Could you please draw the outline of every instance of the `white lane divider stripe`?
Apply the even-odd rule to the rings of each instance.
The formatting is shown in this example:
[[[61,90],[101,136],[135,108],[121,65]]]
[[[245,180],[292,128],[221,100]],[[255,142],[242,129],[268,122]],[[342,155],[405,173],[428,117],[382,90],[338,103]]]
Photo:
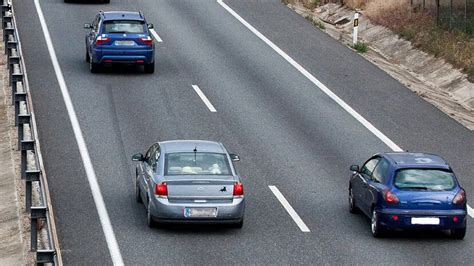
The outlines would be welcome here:
[[[71,123],[76,140],[83,163],[96,207],[112,261],[114,265],[124,265],[122,257],[108,214],[97,179],[86,144],[85,140],[83,136],[73,104],[69,94],[68,89],[57,58],[51,38],[44,16],[43,12],[40,5],[39,0],[34,0],[36,8],[45,39],[52,63],[65,104]]]
[[[164,41],[160,38],[160,37],[156,32],[154,29],[150,29],[151,34],[152,34],[156,41],[160,43]]]
[[[276,186],[268,186],[273,193],[283,206],[290,216],[298,226],[302,232],[310,232],[310,230],[289,203],[283,195]]]
[[[198,95],[208,108],[211,112],[217,112],[213,105],[211,103],[205,95],[197,85],[192,85],[193,88]]]
[[[400,147],[379,130],[334,93],[325,85],[292,58],[266,37],[246,21],[242,17],[226,4],[221,0],[217,0],[217,3],[225,9],[240,22],[253,33],[268,45],[294,67],[302,74],[339,105],[347,112],[351,115],[378,138],[394,151],[403,151]],[[468,212],[471,217],[474,218],[474,212],[472,208],[468,205]]]
[[[468,215],[472,217],[473,219],[474,217],[474,209],[472,208],[468,205],[467,206],[467,211]]]

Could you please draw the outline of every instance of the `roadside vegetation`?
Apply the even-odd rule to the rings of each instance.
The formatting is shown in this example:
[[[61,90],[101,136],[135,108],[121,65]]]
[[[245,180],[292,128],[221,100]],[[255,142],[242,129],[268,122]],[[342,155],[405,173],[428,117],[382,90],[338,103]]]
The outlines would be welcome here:
[[[364,42],[360,42],[360,41],[358,42],[354,45],[351,47],[354,48],[357,52],[362,53],[366,53],[368,49],[368,45]]]
[[[436,12],[428,8],[424,9],[412,7],[409,0],[343,0],[344,4],[352,8],[358,8],[363,9],[363,13],[368,16],[373,23],[385,26],[397,33],[401,37],[411,42],[415,47],[435,56],[442,58],[456,67],[461,69],[467,74],[470,81],[474,83],[474,34],[468,30],[469,34],[455,28],[450,30],[437,23],[436,18]],[[320,5],[329,2],[328,0],[284,0],[285,3],[290,3],[301,2],[306,8],[313,9]],[[332,2],[340,3],[340,0],[333,0]]]

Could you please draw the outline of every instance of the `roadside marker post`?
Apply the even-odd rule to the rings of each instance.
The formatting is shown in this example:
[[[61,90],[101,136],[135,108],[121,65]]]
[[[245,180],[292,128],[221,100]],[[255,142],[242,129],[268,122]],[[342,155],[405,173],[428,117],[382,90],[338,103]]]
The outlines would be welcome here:
[[[354,14],[353,35],[353,45],[355,45],[357,44],[358,36],[359,17],[359,13],[357,10]]]

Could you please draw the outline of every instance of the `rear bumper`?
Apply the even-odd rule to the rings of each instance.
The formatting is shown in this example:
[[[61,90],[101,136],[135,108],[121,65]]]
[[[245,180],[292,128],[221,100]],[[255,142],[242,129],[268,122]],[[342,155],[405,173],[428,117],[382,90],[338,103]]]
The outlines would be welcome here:
[[[382,209],[384,210],[377,211],[382,225],[389,229],[437,229],[441,230],[454,229],[466,227],[466,218],[467,212],[464,210],[415,210],[393,209]],[[439,224],[435,225],[419,224],[412,224],[412,218],[424,218],[422,217],[439,218]],[[393,219],[396,215],[399,219]],[[457,221],[455,222],[455,217],[457,217]]]
[[[232,199],[232,203],[213,204],[203,203],[192,203],[182,204],[170,203],[168,199],[160,198],[153,198],[150,205],[151,209],[150,209],[153,219],[160,222],[187,223],[238,223],[243,219],[245,207],[245,198]],[[217,217],[209,218],[189,218],[184,216],[185,208],[217,208]]]
[[[152,49],[141,50],[133,49],[128,50],[124,49],[118,50],[120,49],[96,49],[92,51],[92,59],[94,63],[141,63],[148,64],[154,62],[154,50]]]

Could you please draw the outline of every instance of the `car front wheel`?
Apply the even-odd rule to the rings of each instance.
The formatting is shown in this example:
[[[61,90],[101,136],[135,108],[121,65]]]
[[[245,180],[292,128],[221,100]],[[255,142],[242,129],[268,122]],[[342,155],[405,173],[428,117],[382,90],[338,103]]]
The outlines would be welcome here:
[[[372,210],[371,221],[371,227],[372,235],[377,238],[382,237],[384,236],[385,231],[383,227],[380,223],[379,215],[376,213],[375,208]]]
[[[354,196],[353,195],[353,191],[351,187],[349,189],[349,209],[350,213],[354,213],[352,214],[358,213],[358,210],[356,205],[355,204]]]
[[[135,191],[135,195],[137,203],[141,203],[143,202],[141,197],[141,193],[138,180],[138,175],[137,173],[136,180]]]

